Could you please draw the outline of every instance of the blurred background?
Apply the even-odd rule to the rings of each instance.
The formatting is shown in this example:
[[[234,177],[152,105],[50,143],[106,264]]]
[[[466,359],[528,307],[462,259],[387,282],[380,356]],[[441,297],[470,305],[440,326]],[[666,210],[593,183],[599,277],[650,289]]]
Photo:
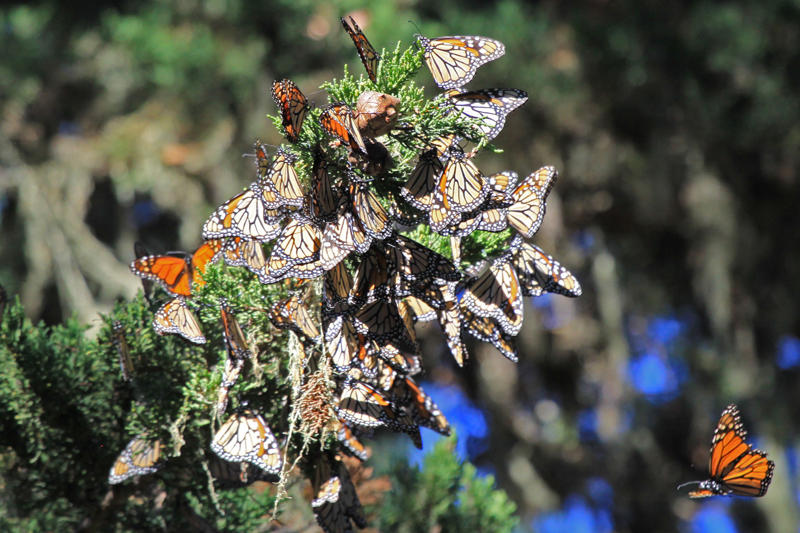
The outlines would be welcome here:
[[[480,155],[476,163],[486,174],[508,169],[524,175],[544,165],[555,165],[561,174],[549,200],[544,226],[533,240],[573,272],[583,284],[583,297],[573,300],[557,296],[528,299],[518,365],[505,360],[490,345],[474,344],[468,366],[457,369],[436,326],[421,330],[426,372],[423,385],[452,421],[461,439],[457,452],[494,478],[519,506],[520,531],[743,531],[798,531],[800,500],[797,419],[800,414],[800,346],[797,301],[800,290],[800,186],[800,4],[795,0],[662,2],[489,2],[393,0],[379,3],[233,0],[158,2],[146,0],[70,5],[55,2],[11,3],[0,9],[0,244],[0,285],[20,296],[30,317],[53,325],[72,315],[91,325],[119,299],[132,297],[141,285],[128,269],[136,239],[155,252],[193,249],[201,243],[200,226],[213,208],[253,180],[252,162],[244,157],[256,137],[275,145],[284,139],[264,118],[275,111],[269,93],[272,80],[290,76],[313,102],[326,103],[318,84],[341,73],[346,62],[358,76],[362,67],[337,18],[351,13],[377,49],[409,44],[418,31],[429,37],[454,34],[486,35],[505,42],[507,55],[482,67],[468,88],[513,87],[528,91],[529,102],[512,114],[496,143],[505,153]],[[712,431],[724,406],[738,403],[751,439],[777,463],[772,486],[764,499],[715,498],[697,503],[675,488],[681,482],[705,478]],[[424,68],[418,79],[435,95],[430,75]],[[436,434],[424,431],[426,450]]]

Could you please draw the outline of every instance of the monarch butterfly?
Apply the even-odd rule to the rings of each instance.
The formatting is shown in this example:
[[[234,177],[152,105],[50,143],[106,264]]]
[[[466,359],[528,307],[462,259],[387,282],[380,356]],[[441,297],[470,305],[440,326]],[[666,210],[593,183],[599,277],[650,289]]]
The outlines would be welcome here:
[[[466,331],[473,337],[483,342],[489,342],[505,357],[513,362],[518,362],[517,350],[514,341],[514,337],[504,332],[497,322],[490,318],[475,316],[469,309],[461,308],[461,315]]]
[[[385,425],[394,415],[391,403],[384,395],[372,386],[362,381],[347,379],[344,384],[337,403],[334,407],[337,416],[349,424],[364,428],[373,428]]]
[[[154,282],[145,278],[141,278],[141,281],[145,298],[149,304],[153,304],[152,297]],[[141,242],[137,241],[134,244],[134,254],[137,259],[143,257],[152,255],[146,247]]]
[[[312,172],[312,191],[310,195],[310,208],[312,217],[316,220],[324,222],[334,220],[339,202],[338,193],[333,189],[328,171],[328,164],[320,149],[315,149],[314,160]]]
[[[265,207],[270,210],[276,210],[282,207],[302,207],[304,202],[304,195],[294,164],[297,159],[295,155],[279,148],[263,180],[264,188],[269,189],[274,197],[269,199],[265,196]]]
[[[312,340],[317,339],[320,334],[316,325],[312,319],[310,311],[308,307],[297,294],[275,303],[272,308],[269,317],[271,322],[277,327],[283,329],[289,329]]]
[[[337,221],[326,224],[323,234],[320,256],[323,269],[328,270],[333,268],[354,250],[365,254],[372,242],[372,237],[366,233],[360,221],[350,211],[346,210],[338,215]]]
[[[221,241],[213,240],[199,247],[190,258],[168,255],[150,255],[137,258],[131,263],[130,268],[133,273],[142,278],[160,283],[167,291],[175,295],[187,297],[191,295],[191,284],[193,280],[193,275],[196,271],[203,272],[207,263],[217,255],[221,248]],[[203,283],[201,275],[195,280],[199,283]]]
[[[480,172],[474,164],[464,153],[452,147],[449,151],[450,156],[434,191],[429,218],[431,228],[438,232],[446,227],[457,223],[460,218],[460,213],[468,212],[475,209],[485,200],[489,191]]]
[[[515,250],[512,255],[512,261],[521,281],[523,294],[537,296],[545,292],[551,292],[571,297],[576,297],[582,295],[582,289],[580,284],[573,274],[552,257],[534,245],[515,239],[516,243],[512,242],[511,248]]]
[[[153,322],[154,329],[159,335],[170,334],[177,334],[189,341],[198,344],[205,344],[206,340],[201,330],[199,322],[187,305],[183,297],[179,296],[162,305],[155,314]]]
[[[283,127],[284,127],[287,139],[292,143],[297,142],[302,126],[303,121],[309,109],[308,102],[306,98],[294,82],[288,79],[284,79],[279,81],[274,81],[272,89],[272,97],[281,113]]]
[[[412,316],[414,322],[428,322],[436,319],[436,309],[429,304],[423,297],[416,295],[411,295],[402,299],[398,304],[398,309],[402,316],[404,312],[409,312]],[[401,311],[401,304],[406,309]]]
[[[335,461],[332,474],[319,488],[314,499],[311,503],[317,522],[325,533],[340,533],[353,531],[351,521],[361,528],[365,528],[367,524],[361,505],[347,470],[341,462]]]
[[[456,281],[460,279],[461,275],[450,260],[409,238],[402,235],[399,235],[386,246],[387,253],[396,266],[397,272],[404,280],[425,283],[433,278],[448,281]]]
[[[268,474],[276,476],[280,473],[283,463],[277,441],[261,415],[255,413],[249,409],[244,409],[229,418],[221,427],[215,435],[210,446],[212,451],[226,461],[235,462],[245,461],[255,465]]]
[[[235,489],[247,486],[257,481],[278,481],[277,476],[270,476],[254,465],[246,462],[229,462],[221,459],[215,455],[208,456],[208,464],[209,472],[217,484],[220,489]]]
[[[460,308],[453,293],[455,282],[450,282],[443,289],[444,307],[436,312],[438,321],[444,334],[450,352],[457,364],[461,367],[468,358],[468,352],[462,338],[462,314]]]
[[[419,160],[407,182],[400,190],[400,195],[415,208],[425,212],[430,212],[433,199],[433,194],[436,188],[436,185],[443,171],[443,165],[436,153],[436,149],[433,148],[419,155]]]
[[[252,359],[252,353],[249,348],[243,332],[231,309],[224,299],[220,301],[221,320],[223,325],[223,335],[226,347],[230,358],[237,359]]]
[[[375,244],[362,259],[356,270],[352,289],[348,299],[349,303],[355,307],[359,307],[367,303],[371,303],[379,299],[388,300],[393,293],[393,289],[389,284],[390,273],[394,270],[394,265],[387,264],[387,257],[381,245]]]
[[[218,389],[217,398],[217,402],[215,406],[215,412],[217,416],[225,412],[228,401],[228,395],[230,390],[235,384],[244,366],[244,359],[231,357],[230,354],[225,361],[221,382]]]
[[[349,16],[349,22],[342,18],[340,20],[345,30],[353,41],[370,80],[376,83],[378,63],[380,59],[379,55],[358,26],[353,18]]]
[[[148,474],[156,472],[161,466],[159,463],[161,451],[161,444],[159,440],[153,440],[149,441],[141,436],[137,436],[128,443],[126,447],[120,454],[111,468],[109,473],[108,480],[109,484],[118,484],[133,476]]]
[[[370,456],[370,450],[362,443],[358,439],[350,428],[346,425],[342,419],[336,418],[335,422],[337,438],[343,447],[343,451],[349,455],[357,458],[362,461],[366,461]]]
[[[224,262],[230,266],[245,267],[252,272],[261,275],[265,273],[266,263],[266,257],[262,246],[259,242],[235,237],[226,242],[223,247],[222,254]]]
[[[451,89],[463,86],[473,78],[477,68],[486,63],[502,56],[505,52],[505,46],[499,41],[485,37],[477,36],[450,36],[428,39],[422,36],[416,36],[424,51],[424,59],[437,85],[444,89]]]
[[[353,285],[352,277],[344,264],[340,262],[332,269],[325,273],[323,283],[323,296],[322,301],[324,305],[324,312],[337,315],[345,312],[349,307],[347,300]]]
[[[517,173],[512,171],[504,171],[487,177],[486,180],[492,191],[488,206],[480,211],[480,223],[477,229],[481,231],[499,232],[505,230],[508,226],[508,222],[507,218],[508,208],[514,202],[510,192],[515,186],[518,179]]]
[[[378,200],[375,194],[363,183],[351,183],[350,188],[350,192],[353,209],[363,228],[367,235],[376,240],[382,240],[387,238],[392,232],[392,225],[388,214]]]
[[[503,257],[494,261],[488,269],[468,283],[460,304],[479,317],[490,317],[495,319],[506,333],[513,336],[517,335],[521,328],[523,317],[523,294],[516,271],[508,258]]]
[[[531,238],[538,230],[543,220],[545,212],[545,204],[547,196],[559,174],[554,167],[546,166],[530,174],[522,182],[512,193],[513,204],[508,207],[507,218],[510,225],[527,238]]]
[[[129,347],[126,339],[124,329],[120,321],[114,321],[112,328],[113,343],[117,349],[119,357],[119,362],[122,375],[125,381],[130,381],[134,371],[133,364],[130,355]]]
[[[391,342],[405,350],[416,353],[417,347],[414,341],[410,337],[402,318],[399,314],[395,303],[378,300],[361,308],[354,316],[354,325],[357,331],[380,344]]]
[[[319,259],[322,235],[320,231],[310,220],[303,217],[297,217],[287,224],[274,246],[268,264],[268,275],[275,281],[289,277],[294,277],[302,279],[310,279],[320,276],[323,271]],[[303,268],[303,264],[308,264],[308,268]]]
[[[341,373],[345,373],[351,368],[351,364],[358,349],[357,340],[354,328],[351,322],[342,316],[338,316],[333,320],[325,324],[325,337],[326,347],[335,371]]]
[[[496,137],[503,128],[508,114],[526,102],[528,98],[526,91],[515,89],[486,89],[474,91],[464,91],[453,89],[445,93],[446,99],[465,117],[479,121],[478,129],[490,140]]]
[[[417,424],[430,428],[448,437],[452,431],[449,423],[446,418],[431,397],[427,395],[417,383],[410,377],[406,377],[401,380],[397,380],[394,388],[392,392],[397,402],[410,411],[411,417]]]
[[[279,235],[281,230],[280,222],[286,214],[281,210],[268,210],[265,204],[265,197],[275,197],[271,191],[263,189],[259,182],[254,182],[245,190],[218,207],[204,223],[202,234],[204,240],[237,237],[256,240],[263,242],[270,241]]]
[[[363,154],[367,155],[367,150],[363,139],[358,128],[355,117],[352,110],[347,104],[341,103],[333,103],[324,108],[320,117],[320,122],[324,130],[349,145],[352,151],[357,151]]]
[[[700,484],[698,490],[689,492],[690,498],[701,498],[716,495],[731,495],[760,497],[766,493],[772,478],[775,462],[766,459],[766,453],[754,448],[744,442],[746,432],[741,421],[738,408],[731,403],[723,412],[715,429],[710,450],[709,467],[710,479],[700,482],[688,482]],[[679,488],[689,483],[684,483]]]

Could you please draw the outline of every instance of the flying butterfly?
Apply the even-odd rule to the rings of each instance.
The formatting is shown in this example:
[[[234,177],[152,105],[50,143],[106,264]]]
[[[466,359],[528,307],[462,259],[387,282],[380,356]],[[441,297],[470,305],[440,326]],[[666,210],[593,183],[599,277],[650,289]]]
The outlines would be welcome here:
[[[731,403],[723,412],[715,429],[710,450],[709,465],[710,478],[704,481],[684,483],[678,488],[691,483],[699,483],[698,490],[689,492],[690,498],[700,498],[717,495],[730,495],[759,497],[765,495],[772,479],[774,462],[766,458],[766,453],[753,448],[744,441],[746,433],[741,420],[738,408]]]
[[[507,208],[507,219],[509,224],[525,237],[530,238],[537,232],[544,218],[546,199],[558,175],[556,168],[549,166],[545,166],[527,176],[512,193],[513,204]]]
[[[324,108],[320,117],[320,122],[324,130],[328,133],[336,137],[349,146],[352,151],[356,151],[367,155],[367,149],[358,127],[353,111],[347,104],[341,103],[332,103]]]
[[[274,199],[265,197],[265,207],[270,210],[277,210],[283,207],[289,207],[298,208],[303,206],[305,194],[300,184],[294,165],[297,159],[296,155],[279,148],[277,153],[263,179],[263,187],[270,190]]]
[[[130,441],[122,452],[117,458],[109,473],[108,480],[109,484],[118,484],[133,476],[148,474],[156,472],[161,466],[159,463],[161,456],[161,444],[159,440],[148,440],[139,436]]]
[[[424,50],[424,59],[437,85],[444,89],[452,89],[463,86],[473,78],[478,67],[505,54],[505,46],[500,41],[480,36],[448,36],[430,39],[421,36],[417,36],[418,41]]]
[[[274,81],[272,89],[272,97],[281,113],[282,123],[288,140],[293,143],[298,141],[303,121],[309,109],[308,101],[294,82],[288,79],[284,79],[279,81]]]
[[[206,340],[201,330],[199,322],[186,303],[184,297],[179,296],[163,304],[156,312],[153,321],[153,328],[159,335],[172,334],[180,335],[189,341],[198,344],[205,344]]]
[[[496,137],[504,126],[507,115],[527,101],[528,97],[525,91],[517,89],[487,89],[472,91],[463,91],[452,89],[445,93],[446,98],[464,117],[479,121],[478,129],[490,140]]]
[[[191,295],[191,285],[193,280],[203,284],[202,276],[193,277],[196,272],[202,274],[207,263],[215,258],[221,249],[221,241],[213,240],[201,245],[189,258],[182,255],[150,255],[137,258],[130,265],[131,272],[144,279],[157,282],[166,290],[172,294],[187,297]]]
[[[261,415],[255,413],[248,409],[244,409],[229,418],[216,433],[211,444],[211,450],[224,460],[232,462],[240,462],[245,461],[255,465],[268,474],[278,476],[284,463],[275,437]]]
[[[378,65],[380,60],[379,55],[356,23],[353,17],[349,17],[349,22],[344,18],[340,19],[345,30],[352,39],[363,64],[371,81],[376,82]]]

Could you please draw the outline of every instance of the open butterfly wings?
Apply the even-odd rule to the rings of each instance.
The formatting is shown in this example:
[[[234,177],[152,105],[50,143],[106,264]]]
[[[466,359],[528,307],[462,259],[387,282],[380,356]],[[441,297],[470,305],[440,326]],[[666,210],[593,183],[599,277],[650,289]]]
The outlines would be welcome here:
[[[759,497],[766,493],[773,475],[774,463],[766,458],[766,453],[753,448],[744,441],[746,434],[736,405],[729,405],[723,412],[715,430],[710,451],[709,466],[709,473],[711,477],[707,480],[700,482],[698,490],[689,492],[690,498],[701,498],[716,495],[733,495]]]
[[[480,36],[450,36],[428,39],[422,36],[416,37],[424,50],[424,59],[437,85],[444,89],[452,89],[463,86],[473,78],[477,68],[486,63],[502,56],[505,52],[505,47],[500,41]]]

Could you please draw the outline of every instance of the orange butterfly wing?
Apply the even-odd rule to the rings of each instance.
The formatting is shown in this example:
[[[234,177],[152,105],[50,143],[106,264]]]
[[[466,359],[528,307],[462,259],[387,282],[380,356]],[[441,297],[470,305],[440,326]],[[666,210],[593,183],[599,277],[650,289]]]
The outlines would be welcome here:
[[[190,296],[192,276],[189,263],[182,257],[176,257],[164,255],[146,256],[138,258],[131,263],[130,268],[134,274],[143,278],[159,282],[170,293],[181,296]]]
[[[299,89],[295,83],[288,79],[273,82],[272,96],[277,106],[281,112],[282,124],[285,130],[287,139],[292,143],[297,142],[302,126],[303,121],[309,109],[307,99]]]
[[[342,18],[340,20],[345,30],[352,39],[364,66],[371,81],[376,82],[377,74],[377,69],[380,59],[379,55],[358,26],[353,18],[349,17],[349,22]]]

